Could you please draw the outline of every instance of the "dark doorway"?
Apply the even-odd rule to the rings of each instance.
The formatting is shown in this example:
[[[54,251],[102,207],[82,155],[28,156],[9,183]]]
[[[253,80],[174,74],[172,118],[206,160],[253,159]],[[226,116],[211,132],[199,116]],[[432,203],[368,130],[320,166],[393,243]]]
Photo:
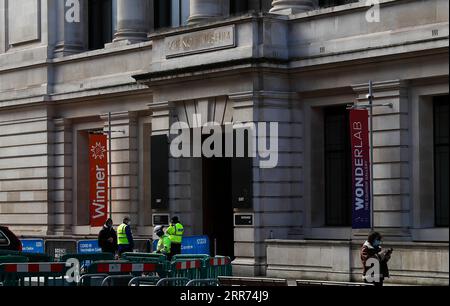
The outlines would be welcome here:
[[[211,254],[218,255],[229,256],[234,260],[234,233],[233,218],[232,195],[232,179],[231,175],[232,165],[232,158],[214,158],[203,158],[203,224],[204,234],[209,236],[211,244],[210,246]],[[216,248],[217,253],[213,254]]]
[[[326,216],[325,220],[327,226],[351,226],[351,202],[351,192],[352,188],[351,181],[352,176],[351,157],[351,143],[349,135],[349,113],[345,106],[333,107],[324,108],[324,127],[325,133],[324,138],[325,146],[324,150],[325,170],[325,206]]]
[[[450,116],[450,109],[449,96],[434,97],[434,151],[435,195],[435,225],[438,227],[449,227],[449,205],[450,201],[449,197],[450,175],[450,130],[449,126]]]

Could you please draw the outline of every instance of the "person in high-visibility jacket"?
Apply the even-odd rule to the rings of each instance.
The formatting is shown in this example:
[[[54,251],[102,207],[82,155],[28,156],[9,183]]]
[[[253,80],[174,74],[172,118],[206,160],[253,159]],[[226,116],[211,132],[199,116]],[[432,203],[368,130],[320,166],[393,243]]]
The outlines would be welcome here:
[[[174,216],[171,220],[171,224],[167,230],[166,234],[167,233],[171,242],[171,257],[175,256],[176,255],[181,254],[181,249],[182,241],[184,233],[184,228],[182,224],[180,222],[178,217]]]
[[[159,238],[157,246],[155,253],[163,254],[167,256],[169,261],[170,259],[171,261],[171,241],[169,237],[170,236],[165,233],[164,232],[164,227],[162,226],[156,226],[154,230],[155,235]]]
[[[133,252],[134,246],[134,242],[133,235],[131,229],[131,220],[129,217],[125,217],[122,224],[118,227],[117,231],[117,235],[118,251],[120,257],[123,253],[129,252]]]

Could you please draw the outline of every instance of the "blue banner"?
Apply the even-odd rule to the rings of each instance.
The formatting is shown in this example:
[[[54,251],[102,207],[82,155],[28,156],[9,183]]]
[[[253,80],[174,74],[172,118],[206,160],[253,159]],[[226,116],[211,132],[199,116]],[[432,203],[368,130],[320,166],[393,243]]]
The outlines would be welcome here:
[[[44,244],[44,240],[42,239],[23,239],[22,241],[21,239],[22,247],[22,252],[27,253],[34,253],[43,254],[45,253]]]
[[[88,254],[101,253],[102,251],[98,244],[98,240],[82,240],[78,242],[78,245],[77,250],[78,254]]]
[[[192,236],[190,237],[183,237],[182,245],[181,250],[182,248],[182,254],[186,255],[203,254],[210,255],[210,242],[208,236]],[[158,240],[153,241],[153,250],[156,250],[157,246]]]

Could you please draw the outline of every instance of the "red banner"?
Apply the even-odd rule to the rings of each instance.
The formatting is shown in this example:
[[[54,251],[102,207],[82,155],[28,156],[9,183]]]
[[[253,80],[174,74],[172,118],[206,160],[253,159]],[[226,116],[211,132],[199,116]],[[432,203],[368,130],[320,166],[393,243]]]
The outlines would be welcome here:
[[[107,136],[99,134],[89,134],[89,150],[90,172],[90,197],[89,195],[90,203],[90,225],[93,227],[101,227],[106,221],[108,217],[108,174],[107,151]]]
[[[350,120],[352,163],[352,223],[354,229],[362,229],[371,228],[371,197],[370,174],[370,160],[369,127],[368,121],[369,115],[367,110],[350,110]]]

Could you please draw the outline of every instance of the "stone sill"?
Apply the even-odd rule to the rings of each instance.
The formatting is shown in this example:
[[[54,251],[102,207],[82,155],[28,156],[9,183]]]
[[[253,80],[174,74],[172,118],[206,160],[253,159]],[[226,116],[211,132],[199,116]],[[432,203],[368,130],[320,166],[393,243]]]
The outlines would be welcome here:
[[[328,17],[331,15],[335,15],[345,13],[351,11],[366,11],[371,7],[367,5],[365,0],[359,1],[360,2],[351,3],[335,6],[325,8],[321,8],[306,12],[298,13],[289,15],[289,20],[312,18],[318,17],[319,18],[324,17]],[[415,0],[379,0],[380,7],[381,6],[394,5],[401,2],[417,1]]]
[[[105,56],[109,56],[114,54],[127,52],[133,50],[141,51],[147,49],[152,49],[153,45],[153,41],[148,41],[144,42],[131,44],[127,44],[119,42],[115,42],[107,44],[106,48],[96,50],[86,51],[72,55],[68,55],[63,57],[48,59],[49,63],[57,64],[71,61],[75,61],[87,59],[91,59],[96,57]]]
[[[299,246],[322,245],[349,246],[359,246],[363,241],[359,241],[355,240],[351,241],[322,240],[294,240],[272,239],[268,239],[264,242],[269,246],[283,245],[286,246]],[[383,245],[386,246],[408,247],[411,248],[448,248],[449,244],[440,242],[404,242],[401,241],[397,242],[384,242]]]

